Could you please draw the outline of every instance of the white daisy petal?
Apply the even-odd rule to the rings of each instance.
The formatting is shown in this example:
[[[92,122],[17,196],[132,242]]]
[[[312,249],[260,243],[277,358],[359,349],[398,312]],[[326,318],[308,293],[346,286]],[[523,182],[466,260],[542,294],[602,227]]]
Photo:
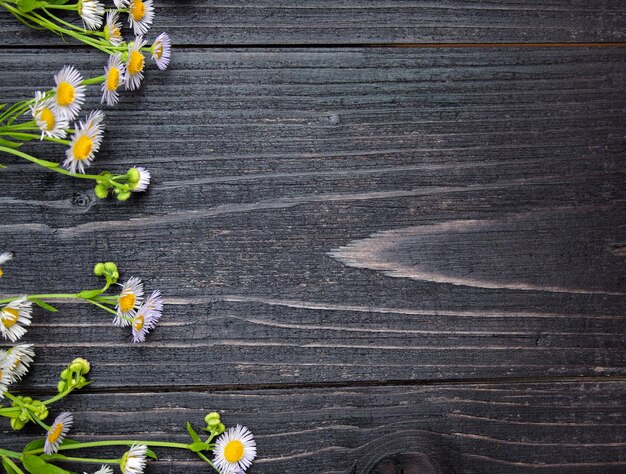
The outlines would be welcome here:
[[[143,73],[145,65],[145,58],[141,50],[146,44],[146,42],[141,36],[137,36],[134,42],[131,42],[128,46],[128,60],[126,64],[125,87],[128,90],[135,90],[139,88],[143,79]]]
[[[129,23],[133,30],[135,35],[145,35],[148,31],[153,21],[155,13],[152,0],[130,0],[128,8],[129,14]]]
[[[0,256],[0,265],[2,265],[7,262],[13,259],[13,254],[10,252],[3,252]],[[3,275],[3,271],[1,267],[0,268],[0,279]],[[148,183],[149,181],[149,172],[148,174]]]
[[[59,447],[62,443],[73,423],[73,418],[71,414],[67,412],[63,412],[56,418],[47,433],[44,448],[44,454],[51,455],[57,452]]]
[[[80,73],[72,66],[64,66],[59,73],[54,76],[55,84],[53,100],[53,107],[58,116],[69,121],[74,119],[78,114],[85,99],[85,86],[81,84],[83,79]]]
[[[143,305],[137,310],[132,322],[132,330],[133,342],[136,343],[145,342],[146,335],[153,329],[155,328],[161,317],[162,313],[163,303],[160,291],[157,290],[153,292]]]
[[[25,328],[31,324],[32,303],[24,296],[4,305],[0,310],[0,331],[5,339],[15,342],[23,336],[26,332]]]
[[[102,26],[104,13],[105,13],[104,5],[97,0],[78,0],[77,10],[82,19],[86,29],[93,30],[97,30]]]
[[[61,116],[55,109],[55,105],[54,98],[50,97],[46,98],[46,94],[37,90],[33,105],[30,107],[31,113],[37,125],[41,131],[41,140],[46,136],[53,138],[65,138],[66,134],[66,129],[70,127],[68,120]]]
[[[11,383],[21,380],[28,372],[30,365],[34,360],[35,353],[32,344],[19,344],[6,351],[8,356],[12,359],[11,376]]]
[[[144,294],[143,283],[138,277],[131,277],[122,285],[122,289],[118,298],[116,307],[117,315],[114,319],[113,324],[120,327],[128,326],[131,322],[136,312],[142,303]]]
[[[12,383],[14,375],[13,374],[13,369],[15,362],[13,357],[9,355],[7,351],[3,350],[0,350],[0,400],[4,397],[9,385]]]
[[[170,62],[171,52],[171,42],[170,38],[168,34],[164,32],[159,35],[156,39],[151,48],[152,58],[155,62],[158,68],[162,70],[166,70]]]
[[[106,17],[106,21],[105,25],[104,30],[105,39],[114,46],[120,46],[124,41],[121,31],[122,31],[122,25],[119,21],[119,13],[116,11],[108,11]]]
[[[120,9],[124,9],[127,8],[130,2],[130,0],[113,0],[116,7],[116,8]]]
[[[147,454],[147,445],[132,445],[129,451],[128,451],[123,455],[120,467],[122,474],[143,474],[147,461],[146,453]]]
[[[125,66],[121,58],[121,54],[110,55],[106,68],[105,66],[105,79],[101,86],[102,96],[101,103],[105,103],[109,106],[113,106],[118,103],[119,97],[118,88],[124,84],[125,70]]]
[[[133,192],[142,192],[146,191],[150,183],[151,175],[149,171],[145,168],[140,166],[135,167],[139,173],[139,180],[131,190]]]
[[[102,465],[102,467],[98,470],[93,473],[95,474],[113,474],[114,472],[112,468],[106,465]],[[84,474],[89,474],[85,472]]]
[[[256,443],[252,434],[249,429],[239,424],[230,428],[217,439],[215,445],[213,462],[220,471],[225,472],[231,472],[239,470],[245,471],[249,467],[256,456]]]
[[[13,254],[10,252],[2,252],[4,253],[0,254],[0,265],[1,265],[13,259]]]
[[[66,151],[66,158],[62,165],[72,173],[78,172],[84,173],[86,167],[90,166],[102,142],[104,128],[102,124],[104,117],[104,113],[98,110],[90,113],[85,122],[80,122],[74,126],[76,130],[70,142],[70,146]]]

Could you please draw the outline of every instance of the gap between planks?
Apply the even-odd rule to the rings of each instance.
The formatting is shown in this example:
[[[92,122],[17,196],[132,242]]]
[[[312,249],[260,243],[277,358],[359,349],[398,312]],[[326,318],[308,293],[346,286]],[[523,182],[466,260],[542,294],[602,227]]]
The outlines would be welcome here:
[[[189,392],[201,393],[210,392],[253,391],[276,390],[315,390],[329,388],[350,389],[368,387],[388,387],[407,386],[418,387],[441,386],[488,385],[500,385],[521,384],[525,385],[540,384],[605,383],[626,382],[626,376],[604,376],[600,377],[586,376],[575,377],[571,376],[555,377],[517,377],[450,379],[428,380],[399,380],[377,381],[285,383],[220,385],[178,385],[174,387],[153,386],[131,387],[98,387],[90,386],[86,391],[73,393],[75,395],[83,393],[87,395],[94,394],[116,393],[123,394],[147,394]],[[56,394],[53,390],[33,388],[29,390],[29,394],[40,396]]]
[[[242,43],[220,44],[203,43],[193,44],[189,43],[172,45],[172,49],[308,49],[333,49],[390,48],[437,49],[469,49],[502,48],[586,48],[594,47],[609,48],[626,48],[626,42],[546,42],[524,43],[507,42],[503,43],[434,43],[326,43],[254,44]],[[43,45],[29,44],[27,45],[0,45],[0,50],[29,50],[35,48],[42,48],[50,50],[77,49],[89,50],[93,47],[82,44],[69,44]]]

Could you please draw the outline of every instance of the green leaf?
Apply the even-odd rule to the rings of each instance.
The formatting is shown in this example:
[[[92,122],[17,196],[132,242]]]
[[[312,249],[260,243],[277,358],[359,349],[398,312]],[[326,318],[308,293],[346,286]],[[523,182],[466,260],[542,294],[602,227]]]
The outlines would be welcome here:
[[[0,145],[3,146],[14,149],[20,148],[19,147],[24,144],[21,142],[15,142],[0,138]]]
[[[32,451],[43,448],[45,444],[45,439],[41,438],[39,438],[34,440],[27,444],[24,448],[23,453],[28,453],[26,452]]]
[[[208,444],[204,443],[205,442],[197,441],[199,442],[195,442],[190,445],[189,444],[189,449],[193,452],[199,452],[208,450],[209,448]]]
[[[22,459],[22,463],[27,471],[32,474],[70,474],[70,472],[63,469],[57,466],[48,463],[41,458],[37,456],[29,455],[25,455]]]
[[[195,430],[193,428],[190,422],[188,420],[186,425],[187,429],[188,432],[195,444],[196,443],[200,443],[202,442],[199,436]]]
[[[17,0],[17,6],[19,10],[26,13],[38,8],[45,7],[49,3],[45,1],[35,0]]]
[[[158,459],[156,453],[153,451],[149,449],[147,449],[146,455],[151,458],[155,460],[157,460]]]
[[[54,313],[59,311],[53,306],[45,302],[38,299],[30,298],[29,299],[30,301],[34,303],[38,306],[46,310]]]
[[[6,472],[6,474],[18,474],[16,470],[10,465],[6,457],[3,456],[2,459],[2,464]]]
[[[47,3],[53,5],[62,5],[68,3],[69,0],[48,0]]]
[[[95,297],[101,294],[103,290],[99,289],[95,289],[93,290],[84,290],[82,291],[77,295],[81,298],[86,299],[90,299]]]

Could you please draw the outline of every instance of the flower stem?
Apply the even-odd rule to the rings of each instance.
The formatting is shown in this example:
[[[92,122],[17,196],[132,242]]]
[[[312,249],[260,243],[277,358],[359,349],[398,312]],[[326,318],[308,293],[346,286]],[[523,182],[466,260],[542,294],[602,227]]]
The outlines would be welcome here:
[[[38,159],[21,151],[2,146],[0,146],[0,152],[5,152],[22,158],[32,162],[49,170],[68,176],[75,178],[97,180],[101,176],[88,174],[72,173],[62,168],[60,168],[58,163],[48,162],[47,161]]]

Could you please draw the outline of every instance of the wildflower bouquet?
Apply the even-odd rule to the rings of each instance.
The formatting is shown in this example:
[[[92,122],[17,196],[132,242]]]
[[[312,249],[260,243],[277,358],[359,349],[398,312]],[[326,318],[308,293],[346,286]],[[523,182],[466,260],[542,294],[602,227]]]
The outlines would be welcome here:
[[[190,439],[189,443],[147,440],[113,439],[102,441],[76,441],[67,437],[74,423],[73,414],[62,411],[49,426],[45,421],[49,414],[49,407],[71,393],[90,384],[86,377],[92,367],[86,359],[76,358],[61,372],[55,396],[45,400],[36,400],[31,397],[13,395],[6,390],[9,384],[22,378],[26,373],[35,356],[32,345],[19,345],[7,350],[0,350],[0,397],[4,396],[11,402],[10,406],[0,407],[0,416],[9,418],[12,429],[21,430],[29,421],[38,425],[45,431],[45,435],[30,442],[19,452],[0,448],[0,456],[6,474],[25,474],[24,470],[32,474],[71,474],[71,472],[56,465],[57,461],[65,464],[71,462],[102,464],[95,474],[113,474],[113,469],[108,465],[117,465],[122,474],[142,474],[149,459],[157,459],[157,454],[150,448],[165,448],[182,449],[194,453],[217,472],[223,474],[244,474],[256,456],[256,443],[252,434],[246,427],[239,425],[226,429],[218,412],[208,413],[205,418],[206,427],[202,428],[209,435],[203,440],[189,421],[186,426]],[[93,450],[107,447],[124,447],[119,457],[103,459],[95,457],[75,456],[75,451]]]
[[[112,262],[102,262],[96,264],[94,268],[94,274],[105,279],[106,283],[102,288],[88,289],[73,293],[24,294],[0,299],[0,332],[5,339],[15,342],[24,336],[27,331],[27,327],[31,324],[33,305],[34,304],[50,312],[57,312],[56,308],[50,304],[50,300],[82,301],[93,305],[109,314],[113,315],[112,324],[119,327],[131,326],[132,334],[132,341],[136,343],[144,342],[148,332],[155,328],[161,317],[163,306],[163,301],[160,290],[155,290],[144,300],[144,284],[139,278],[131,277],[123,284],[118,284],[119,274],[117,266]],[[12,259],[12,253],[6,252],[0,255],[0,266]],[[119,293],[109,295],[105,294],[113,286],[121,286]]]
[[[154,19],[154,7],[151,0],[115,0],[115,9],[105,10],[104,5],[95,0],[81,0],[77,3],[68,4],[68,0],[0,0],[0,5],[28,26],[47,29],[59,35],[72,37],[107,54],[108,58],[103,75],[85,79],[74,66],[64,66],[54,77],[54,87],[46,91],[37,91],[33,99],[18,102],[9,107],[7,103],[0,104],[0,151],[29,161],[50,170],[71,177],[95,181],[95,194],[102,199],[113,193],[119,200],[127,200],[133,193],[147,190],[151,177],[149,171],[140,166],[131,167],[125,174],[115,174],[105,171],[97,175],[85,173],[101,146],[104,132],[104,113],[98,110],[90,112],[84,120],[70,125],[77,118],[84,103],[88,86],[100,85],[101,103],[113,107],[120,99],[119,89],[134,90],[139,88],[144,77],[145,61],[144,53],[149,53],[159,69],[167,69],[171,55],[171,42],[167,33],[161,33],[149,47],[144,37]],[[67,146],[63,163],[40,159],[19,149],[23,144],[37,139]],[[128,14],[130,26],[136,35],[129,43],[124,40],[119,16],[122,12]],[[59,10],[68,13],[76,12],[82,21],[82,26],[66,21],[55,14]]]

